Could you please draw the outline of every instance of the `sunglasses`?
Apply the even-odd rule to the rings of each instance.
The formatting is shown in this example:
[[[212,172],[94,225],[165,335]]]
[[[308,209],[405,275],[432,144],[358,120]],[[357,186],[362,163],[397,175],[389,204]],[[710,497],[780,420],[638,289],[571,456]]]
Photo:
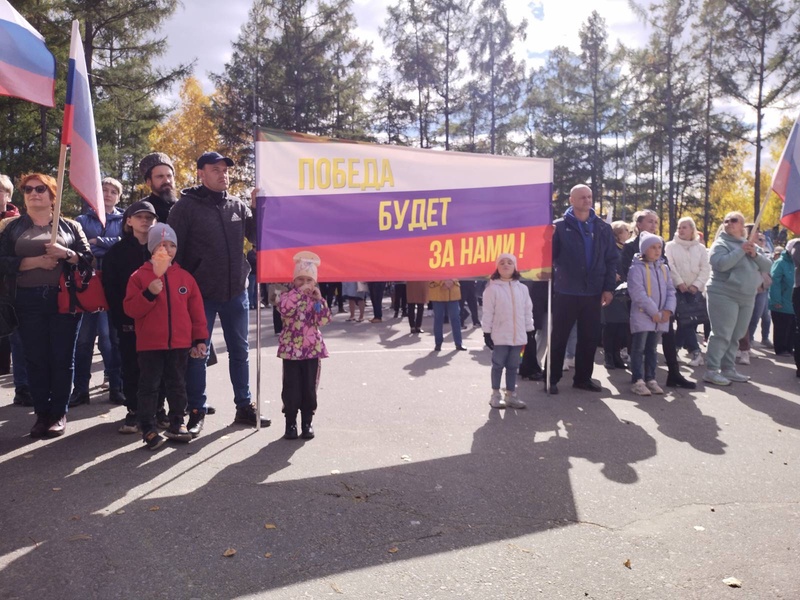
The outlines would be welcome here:
[[[734,223],[733,224],[740,222],[739,221],[738,217],[731,217],[733,218],[726,219],[724,220],[724,224]]]
[[[39,194],[42,194],[49,190],[48,189],[47,186],[43,185],[33,186],[27,186],[27,185],[22,188],[25,194],[30,194],[34,192],[34,191]]]

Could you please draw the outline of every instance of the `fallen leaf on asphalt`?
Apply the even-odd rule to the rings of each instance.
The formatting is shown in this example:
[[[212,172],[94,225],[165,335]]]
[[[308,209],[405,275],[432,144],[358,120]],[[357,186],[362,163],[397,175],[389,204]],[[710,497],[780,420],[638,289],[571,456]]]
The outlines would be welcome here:
[[[69,541],[90,540],[92,539],[92,536],[88,534],[79,534],[69,538]]]
[[[99,415],[99,418],[104,419],[108,419],[109,417],[109,415],[107,414],[103,414]]]
[[[343,594],[343,593],[338,587],[335,583],[331,582],[330,585],[334,592],[338,593],[339,594]]]
[[[697,531],[705,531],[705,528],[701,526],[694,526],[694,529]]]
[[[149,509],[149,511],[153,512],[161,510],[159,506],[151,506]]]
[[[224,435],[219,438],[224,440],[226,439],[228,439],[231,437],[228,435]]]
[[[232,557],[236,554],[236,550],[232,548],[228,548],[223,552],[223,556],[226,557]]]
[[[276,529],[277,529],[277,526],[275,524],[271,523],[266,523],[264,527],[264,528],[269,530]]]
[[[340,474],[340,470],[336,469],[335,469],[331,471],[332,476],[333,475],[337,475]]]
[[[32,454],[27,454],[22,456],[24,457],[22,458],[28,459],[33,458],[34,455]]]
[[[388,549],[388,552],[393,554],[398,552],[399,548],[395,546]]]
[[[126,511],[123,509],[121,509],[115,512],[117,513],[115,514],[120,515],[125,514]]]
[[[631,562],[630,558],[629,560],[628,558],[623,564],[626,568],[631,569],[632,569]]]
[[[725,579],[723,579],[723,583],[724,583],[730,587],[735,588],[740,588],[742,587],[742,583],[737,578],[733,577],[729,577]]]
[[[270,552],[268,552],[264,554],[265,559],[266,558],[270,558],[272,557],[272,553]]]
[[[531,553],[531,550],[524,548],[518,546],[514,544],[509,544],[509,548],[520,551],[526,553]]]
[[[709,510],[711,510],[711,512],[715,512],[715,508],[713,507]]]
[[[70,517],[71,522],[72,521],[76,521],[80,520],[80,516],[78,515],[74,515]]]
[[[411,461],[411,457],[409,455],[405,455],[405,454],[401,456],[401,460],[406,462],[410,462]]]
[[[63,489],[59,487],[55,487],[51,489],[53,490],[51,491],[57,492],[62,490]]]

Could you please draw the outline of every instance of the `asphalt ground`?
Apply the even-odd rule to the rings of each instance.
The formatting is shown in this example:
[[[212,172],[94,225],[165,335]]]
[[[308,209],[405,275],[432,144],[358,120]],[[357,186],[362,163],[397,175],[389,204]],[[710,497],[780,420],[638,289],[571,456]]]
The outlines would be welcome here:
[[[753,383],[690,391],[669,389],[667,395],[642,398],[630,394],[629,372],[605,371],[600,350],[594,376],[604,385],[602,394],[572,390],[570,372],[564,373],[558,397],[544,394],[541,383],[521,381],[518,388],[529,409],[495,411],[488,406],[490,358],[479,329],[465,330],[466,352],[456,352],[448,333],[441,353],[433,353],[432,318],[425,318],[423,335],[409,335],[406,321],[387,318],[380,324],[348,323],[341,314],[323,331],[332,357],[323,361],[314,441],[285,441],[280,410],[280,368],[269,310],[264,310],[261,389],[263,409],[274,425],[260,431],[236,425],[223,339],[214,333],[220,362],[209,370],[209,396],[218,413],[207,417],[204,432],[188,445],[169,443],[154,453],[146,450],[139,437],[116,433],[126,409],[109,404],[101,388],[102,368],[96,355],[92,404],[70,410],[67,436],[40,442],[26,436],[34,420],[31,410],[12,405],[13,385],[7,375],[0,382],[0,598],[62,599],[169,598],[378,598],[709,599],[800,599],[800,418],[799,383],[791,360],[757,350],[751,366],[740,369],[753,376]],[[252,383],[255,391],[256,349],[251,350]],[[739,589],[722,582],[731,576],[742,582]],[[662,364],[657,377],[663,384],[667,373]]]

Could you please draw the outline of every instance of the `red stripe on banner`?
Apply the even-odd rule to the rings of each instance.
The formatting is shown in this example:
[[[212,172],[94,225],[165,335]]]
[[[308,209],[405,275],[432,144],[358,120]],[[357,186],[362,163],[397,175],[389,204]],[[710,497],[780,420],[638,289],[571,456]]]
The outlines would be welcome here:
[[[0,60],[0,95],[16,97],[48,107],[54,107],[54,100],[55,80],[51,77],[46,77],[14,66]]]
[[[489,276],[494,272],[496,257],[503,252],[509,252],[517,256],[520,271],[549,271],[552,264],[552,225],[418,238],[352,243],[258,251],[258,282],[291,282],[294,268],[293,255],[302,250],[308,250],[320,255],[319,281],[418,281],[467,278]]]

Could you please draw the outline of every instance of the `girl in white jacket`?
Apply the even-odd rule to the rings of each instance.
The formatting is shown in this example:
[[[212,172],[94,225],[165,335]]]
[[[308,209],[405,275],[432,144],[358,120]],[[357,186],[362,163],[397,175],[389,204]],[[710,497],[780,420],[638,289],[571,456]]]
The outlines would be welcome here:
[[[483,306],[482,327],[486,344],[492,351],[492,366],[491,375],[492,393],[489,405],[495,408],[526,408],[525,402],[519,399],[515,390],[521,351],[534,331],[532,311],[533,307],[528,290],[519,280],[521,275],[517,270],[517,261],[515,255],[504,253],[499,255],[496,262],[497,268],[483,294]],[[506,383],[505,398],[500,391],[503,369],[505,369]]]

